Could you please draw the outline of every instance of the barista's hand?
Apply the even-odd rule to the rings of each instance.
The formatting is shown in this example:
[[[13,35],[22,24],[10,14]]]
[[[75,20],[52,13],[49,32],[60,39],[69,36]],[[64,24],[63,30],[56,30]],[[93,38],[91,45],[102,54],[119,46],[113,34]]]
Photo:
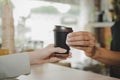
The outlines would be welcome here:
[[[54,56],[51,56],[56,52],[60,53],[64,53],[67,51],[64,49],[58,47],[56,48],[55,49],[54,44],[53,46],[52,44],[40,50],[35,50],[37,51],[30,52],[30,63],[33,64],[38,64],[50,62],[55,62],[66,59],[66,58],[71,57],[71,53],[69,56],[62,58],[58,58]]]
[[[88,32],[80,31],[78,32],[73,32],[69,34],[68,33],[67,40],[67,44],[72,47],[80,50],[84,50],[86,54],[88,57],[92,57],[93,55],[96,42],[95,38],[92,33]]]

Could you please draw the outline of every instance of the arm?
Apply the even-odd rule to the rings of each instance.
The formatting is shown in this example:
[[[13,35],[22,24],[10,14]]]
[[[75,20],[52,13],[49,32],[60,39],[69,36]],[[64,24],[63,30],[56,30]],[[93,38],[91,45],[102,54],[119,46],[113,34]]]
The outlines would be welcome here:
[[[96,51],[93,56],[90,57],[101,62],[105,64],[114,65],[118,65],[119,67],[120,63],[120,52],[116,52],[108,50],[103,48],[98,48],[97,46]]]
[[[29,64],[29,58],[28,54],[23,54],[25,53],[21,54],[15,54],[3,56],[0,56],[0,79],[7,78],[15,77],[21,75],[22,74],[26,74],[30,73],[30,64],[29,66],[30,62]]]
[[[67,58],[68,57],[62,58],[58,58],[55,56],[50,56],[54,53],[57,52],[61,53],[65,53],[66,51],[67,50],[57,47],[56,48],[52,45],[50,45],[40,50],[37,50],[32,52],[17,54],[8,55],[4,56],[0,56],[0,79],[7,78],[15,77],[23,74],[27,74],[30,73],[30,64],[40,64],[50,62],[54,62],[62,60]]]
[[[73,47],[80,50],[84,50],[86,55],[89,57],[90,57],[103,63],[113,65],[118,65],[119,67],[120,63],[120,52],[115,52],[102,48],[98,47],[94,47],[96,46],[96,40],[94,36],[89,32],[79,31],[80,32],[76,32],[70,33],[67,37],[67,41],[69,46]]]

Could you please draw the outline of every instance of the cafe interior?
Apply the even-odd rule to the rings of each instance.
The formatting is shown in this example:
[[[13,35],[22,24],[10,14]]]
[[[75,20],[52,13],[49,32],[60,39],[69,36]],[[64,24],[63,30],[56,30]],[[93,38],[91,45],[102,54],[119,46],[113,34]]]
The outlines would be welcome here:
[[[97,40],[97,46],[104,47],[102,48],[110,49],[111,35],[111,28],[114,23],[116,16],[114,13],[115,8],[115,4],[113,4],[113,1],[118,1],[116,0],[0,0],[0,51],[0,55],[5,55],[19,53],[28,52],[44,48],[45,47],[49,44],[54,44],[54,29],[56,25],[59,25],[72,28],[73,32],[80,31],[86,31],[90,32],[94,34]],[[109,76],[109,65],[104,64],[90,58],[86,56],[84,51],[82,50],[78,50],[71,47],[70,46],[70,51],[72,54],[72,58],[70,58],[55,63],[51,63],[53,64],[66,67],[72,69],[74,69],[80,71],[86,71],[105,76]],[[89,79],[92,80],[94,79]],[[103,79],[98,79],[101,80]],[[113,80],[115,79],[110,79]]]

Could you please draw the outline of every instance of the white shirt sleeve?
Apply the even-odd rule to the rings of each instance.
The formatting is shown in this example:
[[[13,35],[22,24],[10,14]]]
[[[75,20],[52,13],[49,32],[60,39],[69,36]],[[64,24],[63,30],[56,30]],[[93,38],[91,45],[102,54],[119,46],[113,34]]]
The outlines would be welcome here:
[[[4,56],[0,56],[0,80],[4,78],[9,78],[16,77],[23,74],[29,74],[30,72],[30,66],[29,55],[25,53],[22,53],[18,54],[13,54]]]

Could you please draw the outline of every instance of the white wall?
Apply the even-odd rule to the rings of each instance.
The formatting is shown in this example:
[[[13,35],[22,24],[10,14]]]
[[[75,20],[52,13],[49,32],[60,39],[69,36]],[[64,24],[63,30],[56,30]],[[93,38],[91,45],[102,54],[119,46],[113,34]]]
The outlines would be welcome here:
[[[32,40],[39,40],[44,41],[45,44],[43,45],[46,45],[54,42],[53,31],[55,25],[59,25],[61,21],[60,22],[61,15],[57,15],[43,14],[37,14],[35,15],[33,14],[30,19],[29,18],[26,22],[26,26],[27,26],[31,28],[31,32],[27,34],[29,34],[29,38],[30,36]]]

